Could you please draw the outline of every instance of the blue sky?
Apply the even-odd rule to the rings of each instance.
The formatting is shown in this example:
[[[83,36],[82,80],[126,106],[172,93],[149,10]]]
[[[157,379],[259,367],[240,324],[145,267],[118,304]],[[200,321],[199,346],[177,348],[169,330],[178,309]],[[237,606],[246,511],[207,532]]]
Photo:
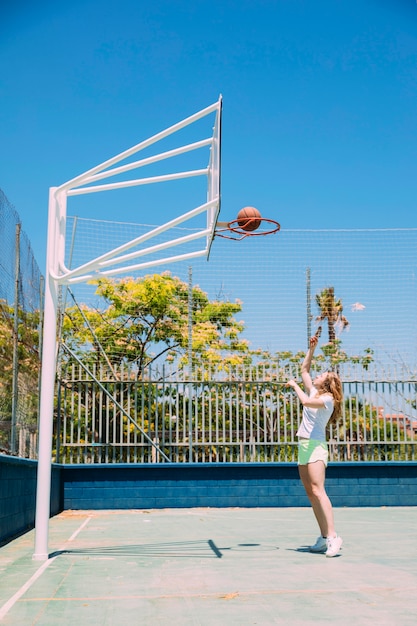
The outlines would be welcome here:
[[[252,204],[286,228],[366,228],[417,227],[417,3],[413,0],[255,0],[169,1],[107,0],[3,0],[0,10],[0,133],[1,139],[0,186],[17,211],[43,271],[46,239],[48,190],[216,101],[223,94],[222,215],[230,220],[242,206]],[[127,208],[125,213],[117,212],[115,219],[134,221],[138,217]],[[164,222],[164,214],[152,215],[152,222]]]

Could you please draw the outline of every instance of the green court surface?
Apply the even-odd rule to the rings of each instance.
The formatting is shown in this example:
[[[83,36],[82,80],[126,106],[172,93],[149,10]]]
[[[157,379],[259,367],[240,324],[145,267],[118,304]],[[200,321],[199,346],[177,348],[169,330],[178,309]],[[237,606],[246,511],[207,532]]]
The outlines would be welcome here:
[[[344,540],[341,556],[332,558],[310,553],[307,546],[315,541],[317,533],[312,513],[309,508],[213,509],[208,508],[116,511],[66,511],[50,520],[50,558],[45,562],[33,561],[34,530],[14,540],[0,548],[0,624],[13,625],[64,625],[93,626],[136,624],[212,625],[327,624],[347,624],[351,626],[416,624],[417,617],[417,507],[351,508],[335,509],[337,528]]]

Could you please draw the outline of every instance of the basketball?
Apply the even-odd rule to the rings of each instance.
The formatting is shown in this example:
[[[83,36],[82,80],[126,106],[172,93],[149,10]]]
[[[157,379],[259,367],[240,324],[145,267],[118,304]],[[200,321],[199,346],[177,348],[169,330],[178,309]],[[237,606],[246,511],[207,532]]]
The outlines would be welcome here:
[[[261,219],[254,219],[257,218],[261,218],[261,214],[256,208],[248,206],[241,209],[238,214],[237,218],[239,227],[240,228],[245,231],[253,231],[260,227]]]

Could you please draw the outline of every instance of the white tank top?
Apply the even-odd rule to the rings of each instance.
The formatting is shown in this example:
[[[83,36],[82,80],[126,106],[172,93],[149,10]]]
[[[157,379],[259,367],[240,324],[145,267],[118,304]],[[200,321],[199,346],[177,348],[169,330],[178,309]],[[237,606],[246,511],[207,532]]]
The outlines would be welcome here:
[[[334,409],[334,402],[333,397],[329,394],[324,394],[320,396],[324,403],[324,406],[319,408],[303,407],[302,421],[296,435],[301,438],[313,439],[326,442],[326,427]],[[318,395],[317,389],[313,386],[310,392],[310,398],[314,397]]]

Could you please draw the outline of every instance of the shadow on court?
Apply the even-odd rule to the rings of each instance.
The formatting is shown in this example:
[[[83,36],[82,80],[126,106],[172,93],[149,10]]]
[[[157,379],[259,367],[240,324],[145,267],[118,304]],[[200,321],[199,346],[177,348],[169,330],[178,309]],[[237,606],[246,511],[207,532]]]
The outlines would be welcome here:
[[[90,548],[80,549],[69,549],[59,550],[50,554],[50,558],[67,555],[114,556],[125,556],[170,557],[174,556],[177,558],[221,558],[222,555],[220,551],[212,540],[206,541],[177,542],[165,543],[146,544],[126,545],[120,545],[104,547],[99,546]]]
[[[417,509],[412,507],[335,509],[337,528],[345,540],[341,556],[331,559],[309,552],[307,544],[315,542],[317,534],[311,511],[303,508],[221,509],[181,509],[138,511],[66,511],[50,520],[49,557],[46,562],[33,561],[34,530],[0,548],[1,585],[0,590],[0,623],[17,625],[40,624],[115,625],[126,624],[230,625],[309,624],[326,622],[340,624],[414,624],[417,611],[417,522]]]

